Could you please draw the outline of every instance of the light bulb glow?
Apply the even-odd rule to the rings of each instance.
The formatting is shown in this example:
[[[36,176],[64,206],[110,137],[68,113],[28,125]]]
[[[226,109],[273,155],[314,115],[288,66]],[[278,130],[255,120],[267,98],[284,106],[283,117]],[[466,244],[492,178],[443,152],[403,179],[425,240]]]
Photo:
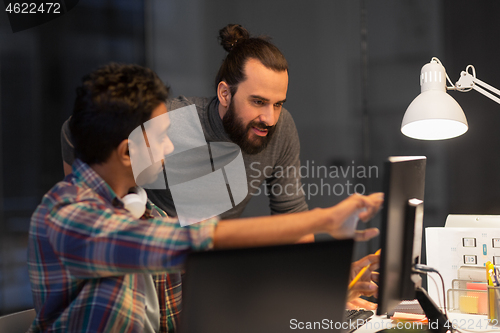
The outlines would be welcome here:
[[[440,140],[453,138],[461,135],[468,131],[468,126],[462,122],[449,119],[425,119],[423,120],[414,121],[404,125],[401,129],[402,133],[407,136],[415,139],[426,140]]]

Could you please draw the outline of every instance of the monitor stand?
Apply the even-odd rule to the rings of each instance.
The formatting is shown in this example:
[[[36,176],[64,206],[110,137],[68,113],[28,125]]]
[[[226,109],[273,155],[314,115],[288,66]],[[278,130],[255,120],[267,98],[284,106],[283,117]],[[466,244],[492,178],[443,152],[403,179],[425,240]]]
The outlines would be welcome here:
[[[425,314],[428,319],[429,325],[429,331],[434,332],[445,333],[448,331],[453,331],[452,326],[447,317],[438,307],[423,288],[417,286],[416,291],[416,298],[419,302]]]

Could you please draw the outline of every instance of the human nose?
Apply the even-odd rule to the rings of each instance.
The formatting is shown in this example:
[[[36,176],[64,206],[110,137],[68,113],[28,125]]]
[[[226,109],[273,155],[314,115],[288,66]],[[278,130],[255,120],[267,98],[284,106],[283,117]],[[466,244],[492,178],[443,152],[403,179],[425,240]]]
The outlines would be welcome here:
[[[259,118],[260,121],[266,124],[266,126],[271,126],[275,125],[277,117],[276,111],[274,107],[275,106],[270,104],[263,108]]]
[[[168,136],[165,136],[164,145],[164,156],[165,156],[169,154],[174,151],[174,146],[172,142]]]

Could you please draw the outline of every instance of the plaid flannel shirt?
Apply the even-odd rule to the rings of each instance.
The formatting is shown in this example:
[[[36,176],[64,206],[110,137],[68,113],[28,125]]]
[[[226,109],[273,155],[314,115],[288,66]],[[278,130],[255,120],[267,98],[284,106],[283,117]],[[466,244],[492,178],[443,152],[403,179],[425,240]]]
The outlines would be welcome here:
[[[175,330],[180,309],[181,295],[180,271],[188,253],[193,250],[204,250],[213,247],[213,233],[218,219],[212,219],[182,228],[176,219],[169,218],[149,203],[147,211],[141,219],[135,219],[123,207],[123,203],[101,177],[85,163],[77,159],[73,165],[73,173],[52,188],[44,197],[31,218],[28,252],[28,266],[35,307],[37,315],[30,329],[31,332],[142,332],[145,313],[144,273],[156,274],[154,278],[160,306],[160,332],[170,332]]]

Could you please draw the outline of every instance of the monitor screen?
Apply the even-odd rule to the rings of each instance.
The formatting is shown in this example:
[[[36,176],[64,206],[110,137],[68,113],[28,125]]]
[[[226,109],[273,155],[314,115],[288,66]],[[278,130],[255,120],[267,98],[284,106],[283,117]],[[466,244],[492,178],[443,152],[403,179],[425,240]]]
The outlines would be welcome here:
[[[422,232],[426,157],[418,156],[406,156],[404,157],[390,157],[384,166],[384,185],[385,201],[382,214],[379,294],[377,314],[382,314],[388,312],[399,304],[403,300],[412,300],[416,298],[416,288],[421,287],[421,277],[411,271],[414,264],[420,263]]]
[[[334,330],[337,324],[342,322],[344,314],[348,280],[351,269],[351,260],[354,244],[352,239],[332,241],[239,249],[194,252],[189,255],[186,264],[186,273],[183,278],[183,293],[181,323],[181,332],[221,333],[226,332],[280,332]]]

